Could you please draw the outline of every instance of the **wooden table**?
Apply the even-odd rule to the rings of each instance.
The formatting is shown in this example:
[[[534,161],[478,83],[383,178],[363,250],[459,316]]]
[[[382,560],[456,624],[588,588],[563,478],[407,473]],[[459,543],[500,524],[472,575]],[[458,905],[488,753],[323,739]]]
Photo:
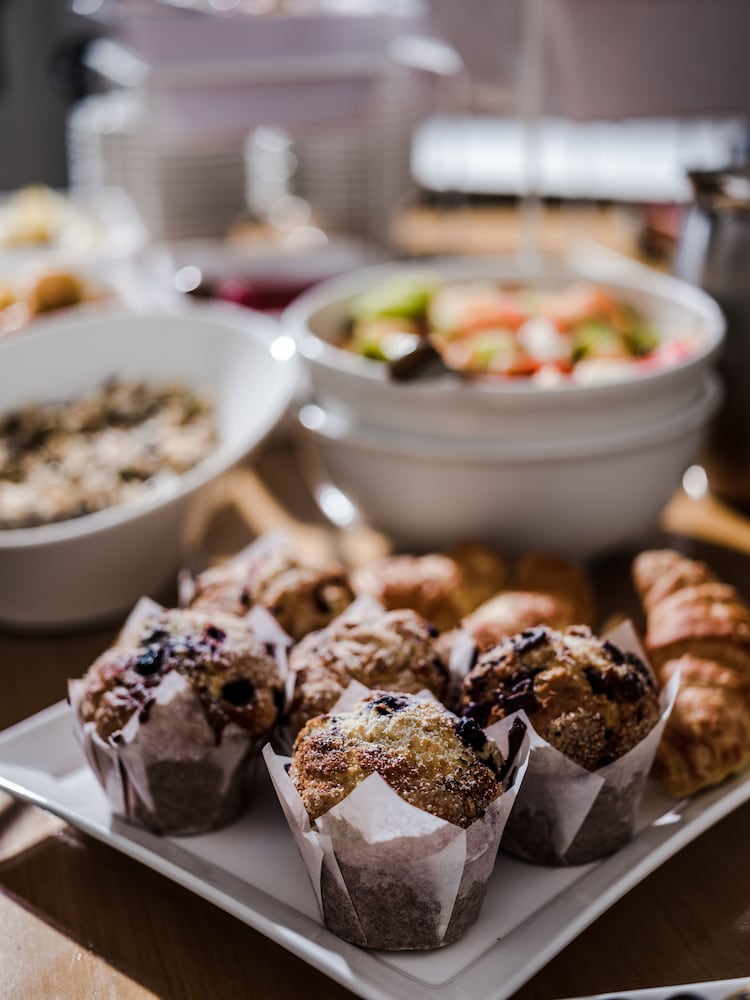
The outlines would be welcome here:
[[[137,1000],[152,996],[190,1000],[317,998],[343,1000],[352,994],[233,918],[162,877],[44,813],[0,794],[0,997],[15,1000],[43,1000],[98,997]],[[516,1000],[541,1000],[666,984],[750,975],[750,803],[727,818],[675,856],[610,909],[517,993]],[[0,634],[2,672],[1,729],[64,697],[66,678],[79,675],[114,636],[114,627],[68,636],[23,636]],[[696,504],[681,497],[667,510],[667,527],[732,543],[733,547],[708,552],[716,568],[750,597],[750,526],[709,501]],[[209,529],[215,551],[227,552],[250,536],[248,518],[261,520],[256,529],[286,516],[262,491],[251,498],[240,488],[233,513],[224,512]],[[270,453],[260,472],[275,491],[293,499],[294,516],[311,517],[309,501],[296,483],[287,454]],[[627,578],[628,557],[624,555],[593,567],[604,600],[604,613],[633,601]],[[378,538],[365,534],[354,540],[360,551],[375,552]],[[324,542],[329,535],[316,526],[306,531],[306,543]]]

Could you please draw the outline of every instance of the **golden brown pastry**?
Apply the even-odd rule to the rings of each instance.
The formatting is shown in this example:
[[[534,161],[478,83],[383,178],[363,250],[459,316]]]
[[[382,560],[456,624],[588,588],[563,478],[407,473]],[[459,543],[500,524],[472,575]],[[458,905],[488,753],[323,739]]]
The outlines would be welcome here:
[[[514,579],[515,588],[519,590],[545,593],[551,595],[564,604],[569,605],[570,624],[594,624],[595,604],[592,586],[587,574],[578,566],[567,559],[547,552],[529,552],[520,557],[517,564]]]
[[[503,791],[500,776],[502,757],[498,749],[471,719],[460,720],[437,703],[408,694],[375,691],[356,703],[351,712],[320,716],[311,720],[298,735],[289,773],[312,820],[322,815],[343,799],[371,773],[378,772],[408,803],[464,828],[469,827]]]
[[[355,680],[369,688],[417,694],[426,688],[440,700],[446,695],[448,684],[448,670],[436,650],[436,631],[419,615],[410,609],[383,610],[376,605],[356,615],[349,612],[333,620],[328,626],[306,636],[291,650],[289,664],[297,679],[290,714],[290,727],[296,734],[310,718],[329,712],[351,681]]]
[[[101,739],[110,740],[120,734],[134,714],[139,713],[144,724],[154,700],[154,689],[172,672],[182,675],[193,688],[219,741],[221,732],[231,721],[256,738],[265,736],[276,722],[283,686],[276,663],[257,637],[233,616],[178,609],[160,609],[121,637],[121,643],[106,650],[88,670],[78,712],[82,722],[94,722]]]
[[[352,580],[355,592],[371,594],[387,609],[411,608],[433,623],[441,631],[453,628],[462,618],[503,587],[507,578],[507,568],[504,558],[492,548],[476,543],[464,543],[447,554],[397,555],[386,557],[355,572]]]
[[[530,552],[520,557],[511,579],[513,589],[496,594],[463,619],[461,625],[475,640],[481,651],[497,643],[503,638],[536,626],[545,625],[561,630],[574,625],[593,625],[594,605],[591,585],[584,571],[568,560],[548,553]]]
[[[717,577],[705,563],[686,558],[674,549],[646,550],[636,558],[633,568],[634,579],[647,613],[657,604],[671,594],[686,587],[709,582],[717,582]]]
[[[530,591],[504,591],[491,598],[462,620],[461,627],[472,636],[480,650],[485,650],[498,643],[503,638],[542,624],[561,630],[577,623],[568,604],[549,594]]]
[[[254,604],[262,605],[274,615],[283,629],[295,640],[326,625],[352,602],[354,596],[345,569],[335,563],[318,563],[303,557],[287,540],[279,539],[278,543],[269,544],[250,551],[248,556],[208,570],[195,579],[195,590],[190,600],[190,607],[206,611],[218,611],[243,616]]]
[[[33,315],[79,304],[86,298],[86,290],[80,278],[71,272],[59,271],[50,271],[39,276],[30,291],[28,298],[28,304]]]
[[[682,676],[681,686],[656,759],[655,772],[672,795],[682,797],[719,782],[750,762],[750,610],[734,587],[718,582],[714,573],[703,563],[691,560],[672,550],[654,550],[641,553],[634,562],[633,577],[647,613],[646,647],[663,683],[679,668]]]
[[[675,797],[681,798],[713,784],[744,766],[750,758],[750,694],[747,683],[741,674],[712,660],[702,660],[688,654],[678,659],[667,661],[660,671],[665,683],[676,669],[681,670],[681,688],[656,758],[654,773]]]
[[[660,715],[657,684],[648,666],[634,654],[623,651],[609,640],[597,638],[586,626],[577,626],[561,631],[542,626],[508,637],[482,654],[462,684],[462,713],[485,727],[521,709],[525,710],[537,733],[581,767],[593,771],[619,758],[642,741],[655,725]]]

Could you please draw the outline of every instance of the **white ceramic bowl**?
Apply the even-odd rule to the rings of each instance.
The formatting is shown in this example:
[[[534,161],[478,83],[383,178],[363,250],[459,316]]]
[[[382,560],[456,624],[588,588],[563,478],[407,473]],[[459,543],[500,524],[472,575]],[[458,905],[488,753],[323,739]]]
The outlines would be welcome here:
[[[0,397],[3,413],[31,403],[71,398],[116,374],[154,381],[176,380],[195,387],[208,387],[214,394],[219,446],[203,461],[183,475],[173,491],[62,522],[30,528],[0,531],[0,622],[18,627],[74,626],[117,617],[141,595],[157,593],[179,566],[186,516],[198,494],[224,472],[253,451],[283,415],[296,387],[299,367],[288,338],[279,342],[277,324],[255,313],[208,308],[185,315],[128,315],[90,316],[46,322],[42,331],[33,331],[0,347]]]
[[[716,303],[699,289],[611,254],[535,261],[514,257],[436,258],[427,262],[405,262],[364,269],[327,282],[303,294],[284,312],[283,321],[288,332],[296,338],[305,359],[316,401],[328,412],[344,416],[364,429],[413,432],[443,439],[502,442],[548,441],[553,437],[562,442],[597,431],[647,427],[683,410],[698,391],[724,336],[724,319]],[[620,382],[591,385],[567,384],[549,389],[521,380],[500,384],[470,383],[450,375],[401,383],[390,381],[385,365],[336,347],[345,326],[349,304],[355,296],[399,273],[438,281],[484,279],[553,287],[584,279],[602,283],[646,314],[666,339],[692,331],[700,332],[704,345],[695,355],[679,364]]]
[[[718,405],[720,393],[715,376],[707,375],[696,395],[679,411],[638,430],[627,426],[611,432],[593,432],[564,443],[555,440],[510,444],[440,441],[422,436],[365,430],[316,406],[305,406],[299,414],[305,442],[312,452],[311,468],[321,467],[331,482],[349,497],[364,518],[404,547],[420,549],[439,548],[468,537],[494,540],[510,551],[542,547],[582,558],[636,539],[655,525],[658,515],[698,452],[704,427]]]

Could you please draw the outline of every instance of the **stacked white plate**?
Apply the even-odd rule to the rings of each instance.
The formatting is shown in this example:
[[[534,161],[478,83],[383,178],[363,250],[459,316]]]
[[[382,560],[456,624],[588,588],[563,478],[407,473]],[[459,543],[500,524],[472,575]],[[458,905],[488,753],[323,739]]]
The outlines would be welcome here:
[[[177,239],[192,236],[221,236],[244,207],[244,171],[241,138],[235,134],[225,137],[196,133],[172,134],[158,127],[160,121],[148,112],[144,96],[137,92],[114,92],[88,98],[74,109],[68,122],[69,166],[71,184],[78,189],[95,189],[103,185],[120,185],[130,194],[154,238]]]
[[[315,218],[325,229],[348,232],[387,243],[390,223],[396,208],[412,187],[410,164],[412,136],[425,111],[426,95],[414,73],[404,67],[388,66],[373,91],[364,113],[352,119],[311,128],[278,130],[258,129],[251,133],[245,147],[248,206],[262,218],[272,212],[276,198],[291,194],[302,198],[309,203]]]

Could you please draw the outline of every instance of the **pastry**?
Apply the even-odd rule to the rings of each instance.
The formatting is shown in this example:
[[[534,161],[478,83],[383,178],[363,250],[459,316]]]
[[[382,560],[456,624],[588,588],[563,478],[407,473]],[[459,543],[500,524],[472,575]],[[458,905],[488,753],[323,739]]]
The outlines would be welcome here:
[[[241,616],[258,603],[271,612],[285,631],[295,640],[326,625],[352,602],[354,596],[345,569],[336,563],[315,561],[304,557],[285,539],[268,537],[224,565],[207,570],[196,578],[189,603],[191,607],[208,611],[217,610]]]
[[[591,584],[585,572],[569,560],[548,553],[530,552],[520,557],[516,566],[504,584],[506,588],[495,594],[462,619],[460,627],[471,636],[480,651],[495,645],[503,638],[539,625],[548,625],[556,630],[579,624],[592,625],[594,617],[594,604]],[[449,652],[452,648],[453,638],[449,636],[441,642]]]
[[[558,602],[570,619],[569,624],[584,624],[593,626],[595,615],[595,604],[592,585],[585,571],[569,560],[551,553],[531,551],[522,555],[516,564],[514,576],[514,590],[548,594]]]
[[[750,610],[734,587],[721,583],[706,564],[689,559],[671,550],[652,550],[639,554],[634,563],[633,576],[647,614],[646,647],[664,683],[678,668],[682,678],[674,709],[657,754],[655,773],[671,794],[681,798],[718,782],[750,763]]]
[[[496,718],[512,718],[522,709],[533,727],[528,769],[504,835],[503,850],[525,860],[546,865],[584,864],[611,853],[632,839],[641,798],[664,722],[655,678],[640,657],[609,640],[596,638],[586,626],[576,626],[560,632],[544,625],[507,638],[483,653],[463,683],[463,713],[484,725]]]
[[[342,938],[365,947],[394,950],[438,948],[455,940],[476,920],[483,901],[503,828],[514,801],[515,787],[506,772],[525,767],[526,745],[523,740],[523,765],[509,748],[508,760],[473,721],[459,719],[429,697],[378,690],[354,701],[349,710],[312,718],[298,735],[292,760],[287,766],[267,746],[264,755],[275,787],[310,874],[326,926]]]
[[[467,614],[502,588],[507,578],[507,568],[504,558],[492,548],[476,543],[465,543],[455,547],[449,554],[397,555],[387,557],[357,570],[353,575],[353,585],[356,592],[373,595],[386,609],[412,608],[430,621],[441,631],[452,628]]]
[[[411,804],[453,824],[465,828],[482,816],[488,807],[503,791],[498,776],[502,766],[502,757],[495,746],[471,719],[459,720],[436,702],[400,693],[376,691],[359,702],[351,712],[317,717],[306,724],[297,737],[289,773],[311,820],[315,820],[341,801],[371,773],[379,773],[398,794]]]
[[[436,631],[426,620],[410,609],[385,610],[374,603],[354,613],[354,608],[335,619],[322,629],[307,635],[290,652],[289,666],[297,678],[290,713],[290,727],[295,734],[309,719],[329,711],[353,679],[368,687],[412,693],[427,689],[439,699],[445,697],[448,681],[447,667],[437,653],[435,645]]]
[[[593,771],[616,760],[638,744],[656,724],[660,714],[656,681],[648,666],[632,653],[624,653],[612,642],[598,638],[585,626],[575,626],[563,632],[544,626],[530,629],[502,641],[482,654],[464,681],[462,688],[462,713],[486,726],[521,709],[526,712],[537,734],[582,768]]]
[[[247,758],[275,725],[283,698],[279,669],[261,641],[233,616],[192,611],[160,609],[125,628],[118,644],[101,654],[81,680],[70,683],[70,697],[84,749],[116,812],[159,833],[193,833],[215,828],[233,819],[244,803]]]

